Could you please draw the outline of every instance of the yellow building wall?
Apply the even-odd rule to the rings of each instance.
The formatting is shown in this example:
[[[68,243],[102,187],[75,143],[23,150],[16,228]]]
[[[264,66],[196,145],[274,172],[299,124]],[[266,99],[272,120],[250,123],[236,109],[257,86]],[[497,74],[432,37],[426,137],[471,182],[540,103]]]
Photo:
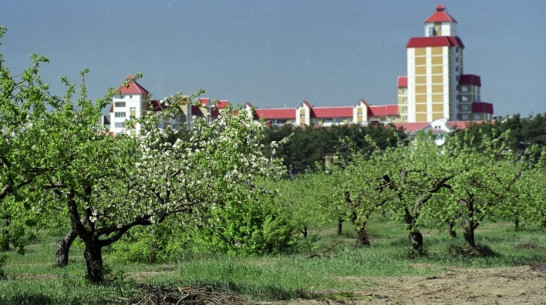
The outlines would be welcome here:
[[[444,102],[443,101],[443,93],[439,93],[441,94],[432,94],[432,103]]]
[[[426,76],[422,75],[424,76],[416,76],[415,78],[415,82],[416,86],[418,84],[426,84]]]
[[[433,113],[432,115],[432,119],[433,121],[439,119],[443,118],[443,113]]]
[[[416,66],[421,65],[426,65],[426,57],[416,57],[415,60],[415,64]]]
[[[418,56],[422,56],[426,55],[426,48],[415,48],[415,55]]]
[[[443,65],[438,65],[436,66],[432,66],[431,69],[431,73],[434,74],[443,74]]]
[[[431,54],[434,55],[443,55],[443,47],[431,47]]]
[[[417,66],[419,67],[415,67],[415,74],[418,75],[426,74],[426,66]]]
[[[416,103],[426,103],[427,101],[427,96],[423,94],[421,95],[416,95],[415,99]]]
[[[416,121],[419,122],[427,122],[427,114],[425,113],[421,114],[417,113],[419,114],[416,114]]]
[[[426,93],[426,87],[427,89],[426,85],[416,85],[415,88],[415,93],[417,94],[421,94]]]
[[[431,80],[433,84],[436,83],[443,83],[443,75],[433,75],[431,78]]]
[[[443,63],[443,57],[441,56],[435,56],[431,57],[431,64],[434,65],[442,65]]]
[[[443,103],[439,104],[434,104],[433,102],[432,107],[432,111],[435,112],[442,112],[443,114],[444,106],[443,108]]]
[[[443,93],[444,88],[443,85],[432,85],[432,91],[433,95],[435,93]]]
[[[416,112],[426,112],[427,110],[427,105],[425,104],[416,104]]]

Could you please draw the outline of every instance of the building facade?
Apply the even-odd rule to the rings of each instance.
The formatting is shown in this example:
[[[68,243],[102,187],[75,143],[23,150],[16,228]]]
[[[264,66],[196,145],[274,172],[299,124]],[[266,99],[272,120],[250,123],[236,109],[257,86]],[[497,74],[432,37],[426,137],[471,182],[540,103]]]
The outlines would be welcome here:
[[[465,74],[463,70],[463,51],[465,46],[456,31],[457,21],[446,12],[446,7],[440,4],[432,15],[424,21],[424,36],[410,38],[406,46],[407,64],[407,75],[397,77],[397,100],[396,104],[380,105],[371,105],[362,99],[350,106],[326,107],[312,106],[307,100],[292,108],[256,108],[246,103],[247,108],[253,109],[256,119],[263,119],[269,126],[281,126],[287,124],[295,126],[325,126],[354,124],[359,125],[395,123],[405,127],[409,123],[425,123],[449,121],[487,121],[492,119],[494,105],[481,101],[481,77],[474,74]],[[159,111],[163,109],[160,101],[150,100],[150,93],[138,83],[133,77],[129,76],[113,98],[109,116],[104,122],[109,121],[111,134],[124,133],[134,135],[138,134],[140,129],[139,123],[129,127],[125,122],[131,117],[138,118],[150,110]],[[196,101],[188,101],[180,107],[177,117],[166,119],[160,124],[163,129],[169,126],[176,129],[183,127],[191,130],[195,116],[211,120],[218,116],[219,111],[230,103],[225,99],[215,103],[207,98],[201,98]]]
[[[400,108],[399,114],[401,122],[431,122],[442,118],[450,120],[491,120],[493,112],[493,105],[481,101],[480,95],[481,81],[479,76],[471,74],[464,74],[463,67],[463,55],[464,45],[461,39],[457,36],[456,27],[457,21],[446,12],[446,7],[440,4],[436,8],[436,12],[424,21],[424,36],[410,38],[407,44],[407,76],[398,77],[398,104]]]

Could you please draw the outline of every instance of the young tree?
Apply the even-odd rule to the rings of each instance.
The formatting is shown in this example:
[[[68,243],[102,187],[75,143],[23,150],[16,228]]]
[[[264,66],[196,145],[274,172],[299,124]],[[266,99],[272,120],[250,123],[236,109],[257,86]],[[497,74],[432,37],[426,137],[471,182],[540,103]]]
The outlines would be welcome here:
[[[386,203],[394,199],[393,194],[387,187],[388,183],[384,181],[385,168],[381,158],[382,151],[378,149],[368,157],[361,154],[357,153],[352,157],[352,161],[346,165],[333,171],[333,175],[337,176],[340,183],[333,185],[333,190],[338,202],[337,206],[341,206],[340,210],[345,211],[344,216],[350,219],[357,232],[357,238],[355,246],[370,245],[370,239],[366,231],[366,226],[372,214],[376,211],[385,207]],[[370,143],[371,147],[375,144]]]
[[[466,145],[472,143],[472,139],[451,139],[446,146],[446,152],[449,164],[458,175],[452,180],[452,187],[447,205],[445,205],[444,215],[453,217],[454,215],[463,217],[463,232],[466,243],[472,248],[476,248],[475,233],[476,228],[481,224],[486,217],[495,217],[505,211],[505,201],[509,200],[523,172],[521,164],[516,163],[516,159],[511,150],[505,145],[509,135],[505,133],[503,136],[494,136],[482,135],[480,144],[474,145]],[[471,136],[468,132],[467,136]]]

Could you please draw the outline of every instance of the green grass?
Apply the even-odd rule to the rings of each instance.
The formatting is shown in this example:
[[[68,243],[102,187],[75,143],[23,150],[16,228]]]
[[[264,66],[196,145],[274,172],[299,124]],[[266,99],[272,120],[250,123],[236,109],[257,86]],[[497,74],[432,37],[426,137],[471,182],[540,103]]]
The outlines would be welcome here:
[[[342,235],[337,236],[334,226],[316,229],[312,231],[304,251],[297,254],[262,257],[239,257],[220,255],[191,256],[188,260],[174,264],[121,264],[109,259],[106,250],[105,261],[113,271],[114,280],[106,285],[91,285],[85,281],[85,264],[82,258],[83,247],[77,243],[72,247],[70,263],[66,268],[53,267],[56,236],[45,236],[38,242],[29,246],[24,256],[10,252],[4,270],[7,278],[0,281],[0,304],[118,304],[117,298],[134,290],[137,283],[142,282],[166,285],[208,285],[222,291],[228,291],[244,295],[250,298],[263,300],[301,298],[318,298],[343,299],[352,298],[354,290],[364,290],[375,282],[375,276],[428,275],[442,274],[444,266],[456,266],[468,268],[531,265],[546,263],[546,228],[530,227],[516,233],[510,223],[486,223],[477,230],[476,237],[479,244],[488,246],[494,251],[494,255],[474,258],[450,254],[448,249],[464,244],[463,238],[449,239],[446,232],[424,229],[426,254],[418,256],[412,254],[403,225],[389,224],[375,219],[369,225],[368,231],[372,238],[372,246],[353,249],[355,233],[347,224]],[[328,247],[334,242],[340,242],[337,246],[321,257],[307,258],[308,254]]]

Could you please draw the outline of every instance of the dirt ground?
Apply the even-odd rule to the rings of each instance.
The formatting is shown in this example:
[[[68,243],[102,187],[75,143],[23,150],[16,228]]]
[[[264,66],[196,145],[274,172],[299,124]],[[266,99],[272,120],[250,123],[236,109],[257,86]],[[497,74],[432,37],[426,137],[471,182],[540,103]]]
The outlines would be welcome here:
[[[263,305],[318,305],[328,304],[333,305],[344,304],[349,305],[372,304],[503,304],[546,304],[546,265],[500,268],[476,269],[465,269],[446,266],[444,275],[424,277],[416,276],[386,277],[375,277],[365,278],[377,285],[368,285],[365,290],[355,291],[355,300],[338,301],[330,300],[297,300],[278,302],[259,303]]]

